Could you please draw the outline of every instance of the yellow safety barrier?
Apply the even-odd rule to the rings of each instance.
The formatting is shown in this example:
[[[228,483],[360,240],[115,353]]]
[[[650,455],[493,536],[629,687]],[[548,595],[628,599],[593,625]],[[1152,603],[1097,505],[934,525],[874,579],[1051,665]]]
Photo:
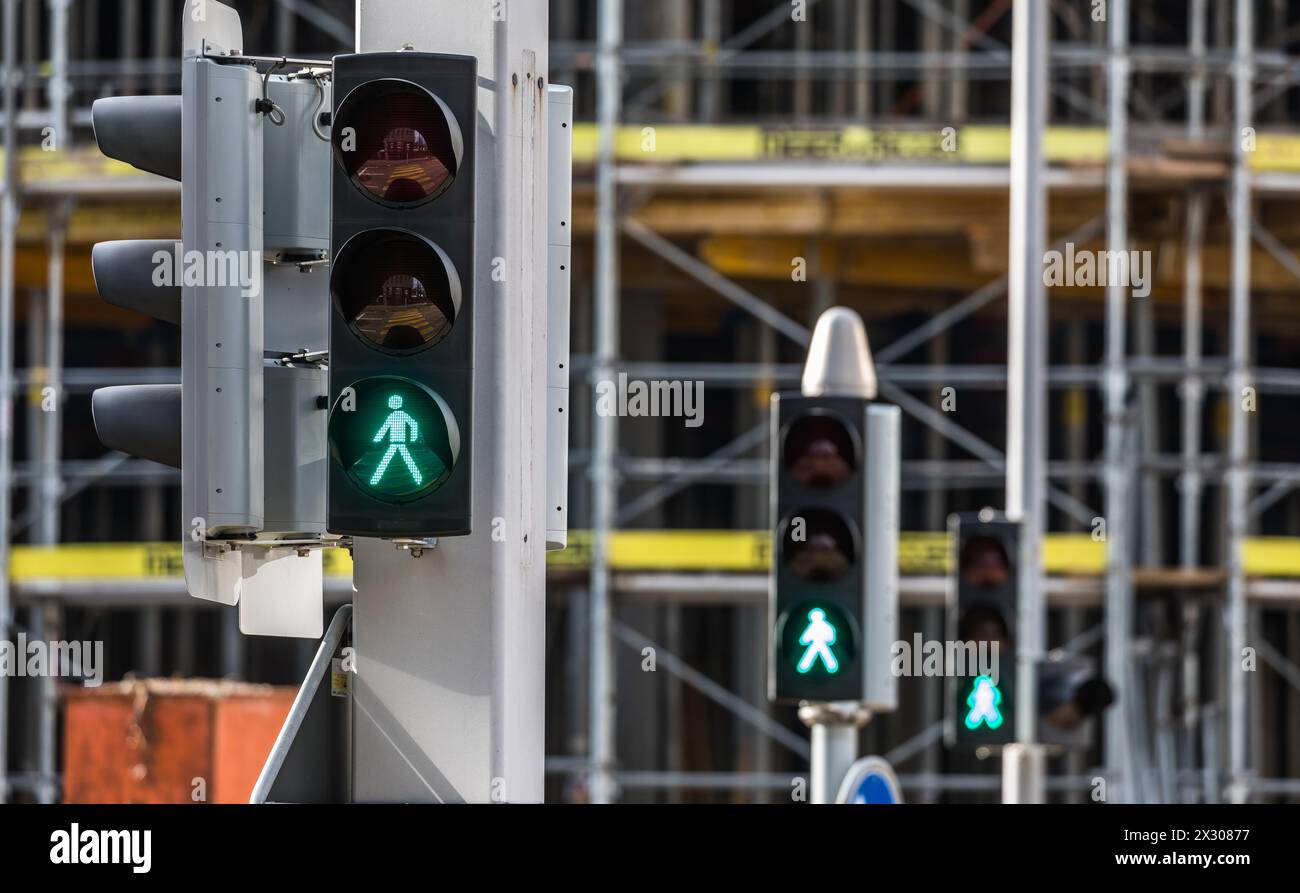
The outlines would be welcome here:
[[[767,531],[693,530],[638,530],[614,532],[609,539],[610,566],[617,571],[700,571],[766,573],[770,564],[771,536]],[[11,577],[16,582],[35,580],[99,580],[180,577],[183,573],[180,544],[159,543],[108,543],[13,547]],[[1105,545],[1086,534],[1048,534],[1043,545],[1044,568],[1050,574],[1096,575],[1105,569]],[[1256,577],[1300,578],[1300,537],[1256,537],[1245,541],[1245,572]],[[904,532],[899,537],[899,571],[906,575],[937,575],[949,572],[949,538],[945,532]],[[548,565],[557,571],[588,568],[591,558],[591,531],[570,531],[567,550],[548,553]],[[324,568],[326,576],[349,576],[353,564],[345,549],[325,549]]]
[[[1010,128],[1003,126],[967,126],[948,131],[940,128],[798,127],[742,125],[648,125],[626,124],[616,129],[615,150],[620,161],[655,163],[804,160],[876,162],[922,162],[1003,165],[1010,162]],[[138,171],[121,162],[106,158],[92,146],[80,146],[66,151],[48,152],[32,146],[20,152],[20,177],[28,182],[140,175]],[[1108,140],[1105,128],[1050,126],[1044,134],[1044,149],[1048,162],[1067,164],[1103,164],[1106,159]],[[1253,171],[1300,171],[1300,134],[1262,132],[1257,135],[1254,150],[1246,156]],[[598,130],[594,123],[579,123],[573,127],[573,156],[575,163],[592,163],[596,158]]]

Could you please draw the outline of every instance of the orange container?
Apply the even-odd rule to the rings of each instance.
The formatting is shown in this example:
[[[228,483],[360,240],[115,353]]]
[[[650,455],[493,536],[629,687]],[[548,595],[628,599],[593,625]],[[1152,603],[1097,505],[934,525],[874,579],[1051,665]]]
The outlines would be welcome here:
[[[64,802],[73,803],[246,803],[295,696],[294,688],[200,679],[150,679],[65,690]]]

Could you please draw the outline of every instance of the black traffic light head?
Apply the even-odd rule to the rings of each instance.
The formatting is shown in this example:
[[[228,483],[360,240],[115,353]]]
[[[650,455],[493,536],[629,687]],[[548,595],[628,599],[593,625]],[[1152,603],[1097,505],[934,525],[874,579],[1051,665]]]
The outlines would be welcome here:
[[[1086,748],[1093,743],[1093,717],[1098,716],[1116,700],[1113,688],[1098,672],[1094,660],[1084,657],[1056,657],[1037,663],[1037,739],[1044,744],[1066,747]]]
[[[475,160],[477,65],[475,57],[409,52],[346,55],[335,57],[332,172],[329,475],[328,530],[353,536],[412,537],[463,535],[471,532],[470,473],[474,336]]]
[[[1005,744],[1015,740],[1016,681],[1015,676],[1015,650],[1019,525],[986,509],[980,512],[953,515],[949,522],[952,553],[949,604],[948,639],[965,667],[950,668],[949,705],[947,737],[951,745],[982,747]]]
[[[865,687],[863,648],[867,584],[864,557],[864,530],[867,473],[865,449],[868,400],[854,397],[808,397],[780,393],[773,398],[772,463],[772,517],[775,541],[771,564],[769,635],[769,697],[777,702],[863,700]]]

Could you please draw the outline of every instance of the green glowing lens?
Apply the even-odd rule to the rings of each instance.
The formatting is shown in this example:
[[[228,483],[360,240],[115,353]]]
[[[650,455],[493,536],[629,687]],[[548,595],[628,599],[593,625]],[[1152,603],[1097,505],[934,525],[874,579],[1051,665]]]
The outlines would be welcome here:
[[[364,492],[387,502],[406,503],[430,493],[447,482],[461,447],[458,426],[448,406],[436,393],[419,383],[397,377],[385,376],[359,380],[341,391],[331,411],[329,430],[332,458],[341,464],[349,479]]]
[[[1001,708],[1002,692],[989,676],[979,675],[974,681],[969,695],[966,700],[968,711],[964,719],[965,726],[972,731],[985,724],[990,730],[996,730],[1002,725],[1004,720]]]

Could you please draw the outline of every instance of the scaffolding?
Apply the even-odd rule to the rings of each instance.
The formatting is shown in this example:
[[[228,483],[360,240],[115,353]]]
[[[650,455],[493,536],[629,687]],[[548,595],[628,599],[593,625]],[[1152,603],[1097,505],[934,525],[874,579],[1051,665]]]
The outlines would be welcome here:
[[[1300,579],[1251,575],[1245,549],[1259,516],[1294,499],[1300,462],[1260,462],[1254,413],[1230,411],[1222,456],[1202,450],[1211,395],[1240,408],[1247,395],[1300,395],[1300,370],[1255,362],[1251,264],[1261,256],[1300,280],[1300,258],[1263,222],[1259,202],[1300,199],[1300,165],[1254,166],[1249,142],[1300,80],[1300,58],[1286,52],[1298,24],[1270,0],[1196,0],[1154,8],[1112,0],[1102,24],[1066,4],[1043,4],[1036,26],[1051,34],[1029,55],[1025,42],[994,37],[1012,19],[1012,0],[775,0],[749,18],[727,0],[662,0],[651,13],[619,0],[552,3],[552,81],[575,84],[594,121],[590,184],[574,195],[591,212],[590,302],[577,301],[575,372],[594,383],[628,377],[703,380],[710,389],[777,388],[797,382],[798,366],[780,358],[809,337],[805,321],[838,299],[835,266],[821,241],[807,240],[808,286],[795,301],[773,301],[671,228],[672,211],[654,212],[664,195],[692,214],[718,193],[818,219],[809,196],[863,193],[867,207],[923,196],[976,203],[1003,193],[1021,222],[1009,222],[1002,272],[955,300],[926,300],[924,322],[874,345],[882,399],[898,404],[923,433],[903,468],[928,530],[938,531],[958,489],[999,490],[1058,530],[1106,531],[1105,571],[1091,576],[1044,575],[1041,588],[1054,639],[1067,651],[1104,650],[1107,674],[1118,690],[1097,769],[1074,754],[1053,769],[1047,790],[1078,799],[1100,771],[1110,782],[1110,798],[1141,802],[1300,797],[1300,767],[1262,778],[1263,676],[1241,671],[1245,647],[1280,679],[1300,691],[1300,622],[1289,614],[1286,648],[1261,635],[1263,611],[1300,603]],[[665,502],[698,485],[765,487],[766,420],[743,419],[731,440],[692,460],[621,441],[619,418],[594,412],[579,419],[572,466],[589,484],[590,572],[554,581],[566,604],[565,750],[548,759],[549,774],[586,785],[582,796],[601,802],[639,791],[720,791],[762,798],[789,791],[792,776],[775,765],[807,759],[807,743],[764,703],[761,687],[763,574],[616,569],[610,546],[621,531],[656,518]],[[65,246],[73,214],[87,202],[175,201],[175,187],[152,179],[20,178],[20,141],[31,145],[45,129],[86,138],[88,102],[106,80],[120,91],[175,89],[169,3],[121,0],[122,41],[114,60],[72,56],[102,4],[69,0],[5,0],[5,181],[0,262],[0,419],[36,384],[57,395],[143,379],[139,370],[64,367]],[[1177,206],[1182,334],[1178,356],[1159,350],[1154,306],[1113,285],[1104,291],[1102,361],[1090,363],[1085,328],[1072,318],[1052,342],[1046,302],[1018,298],[1036,287],[1044,248],[1096,242],[1119,252],[1134,246],[1132,196],[1154,189]],[[29,411],[27,461],[12,466],[13,437],[0,437],[0,569],[14,539],[57,544],[60,506],[89,487],[142,486],[141,505],[160,538],[162,489],[174,475],[123,456],[71,461],[62,456],[63,416]],[[648,360],[624,339],[629,267],[645,259],[725,301],[757,326],[735,362]],[[827,158],[818,153],[875,124],[891,140],[979,129],[979,105],[1026,116],[1006,158]],[[996,790],[999,780],[985,771],[943,771],[939,730],[944,703],[935,685],[919,688],[914,734],[865,733],[894,763],[917,762],[900,780],[918,798]],[[619,751],[619,662],[647,647],[670,677],[657,769],[626,768]],[[782,120],[760,139],[807,142],[800,153],[630,157],[623,145],[649,128],[697,127],[712,136],[757,115]],[[680,656],[682,604],[748,605],[734,632],[737,691]],[[1031,329],[1019,329],[1016,369],[951,362],[955,331],[1006,296],[1030,313]],[[744,761],[723,772],[685,769],[683,687],[733,716]],[[1001,449],[938,408],[943,387],[1030,397],[1029,423]],[[22,212],[45,226],[45,284],[28,311],[28,368],[14,370],[15,247]],[[299,24],[345,48],[352,40],[343,4],[278,0],[269,26],[280,52],[292,52]],[[39,762],[9,787],[54,800],[57,693],[51,683],[30,709]],[[903,578],[903,599],[926,638],[941,638],[944,579],[934,572]],[[1086,417],[1067,422],[1058,459],[1048,452],[1045,401],[1084,405],[1088,391],[1103,405],[1100,457],[1093,455]],[[1043,143],[1050,119],[1103,136],[1101,164],[1061,162]],[[23,592],[31,634],[55,636],[74,593],[52,587]],[[1226,269],[1227,350],[1206,356],[1206,299],[1216,260]],[[1186,47],[1129,41],[1130,21],[1151,36],[1172,9],[1186,10]],[[1041,111],[989,104],[1000,90],[1010,99],[1022,71],[1041,71]],[[118,589],[111,597],[138,605],[140,638],[159,647],[159,605]],[[1159,388],[1177,388],[1177,452],[1163,453]],[[627,605],[663,606],[662,634],[647,635],[627,616]],[[1206,257],[1218,198],[1226,209],[1227,256]],[[222,672],[239,664],[239,632],[224,620]],[[26,513],[11,520],[6,504],[16,486],[30,493]],[[7,572],[0,575],[0,617],[14,629]],[[1176,481],[1176,513],[1160,512],[1164,481]],[[0,677],[0,774],[5,766],[4,683]],[[755,83],[746,112],[735,110],[739,82]],[[745,498],[760,528],[764,499]],[[1204,535],[1218,516],[1224,520],[1222,539]],[[926,363],[899,362],[917,350],[929,351]],[[1087,612],[1102,607],[1103,624],[1087,626]],[[1100,487],[1102,511],[1088,504],[1091,488]],[[948,443],[974,459],[948,457]],[[1057,194],[1082,206],[1062,209]]]

